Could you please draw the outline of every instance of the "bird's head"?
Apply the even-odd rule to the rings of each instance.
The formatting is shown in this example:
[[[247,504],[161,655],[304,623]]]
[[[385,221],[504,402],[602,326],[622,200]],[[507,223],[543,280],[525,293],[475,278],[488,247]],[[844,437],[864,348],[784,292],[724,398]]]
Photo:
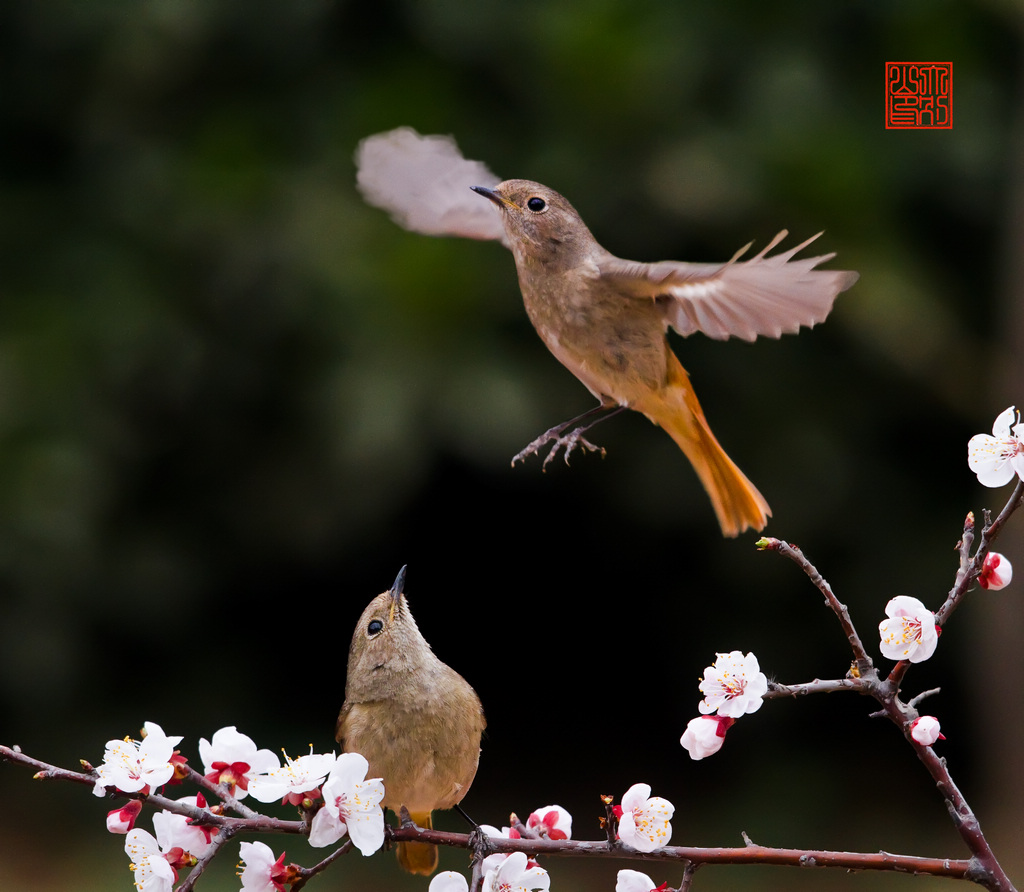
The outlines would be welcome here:
[[[518,262],[533,261],[555,268],[571,268],[580,264],[597,245],[592,235],[574,208],[561,194],[541,184],[527,180],[511,179],[500,183],[492,188],[473,186],[473,190],[498,206],[501,211],[507,237]]]
[[[393,586],[373,599],[364,610],[354,631],[350,647],[347,672],[349,687],[355,684],[373,687],[420,664],[426,655],[432,656],[429,645],[420,632],[410,610],[404,593],[405,567],[400,570]]]

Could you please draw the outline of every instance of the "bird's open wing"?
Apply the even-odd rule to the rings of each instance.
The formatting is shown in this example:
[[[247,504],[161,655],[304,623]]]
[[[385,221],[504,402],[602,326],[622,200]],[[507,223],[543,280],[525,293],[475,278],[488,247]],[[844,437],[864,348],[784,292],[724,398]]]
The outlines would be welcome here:
[[[447,235],[489,240],[504,240],[504,230],[499,209],[470,190],[471,186],[495,186],[500,180],[481,162],[464,159],[453,137],[437,135],[421,135],[408,126],[400,128],[368,137],[361,141],[356,152],[357,186],[368,203],[385,210],[404,228],[429,235]]]
[[[745,261],[738,260],[752,245],[747,245],[725,264],[694,264],[679,262],[640,263],[623,260],[609,255],[597,264],[601,275],[615,280],[625,292],[637,297],[663,298],[665,323],[684,336],[700,331],[714,339],[734,337],[752,341],[759,336],[779,337],[784,333],[796,333],[801,326],[811,327],[826,318],[838,294],[852,286],[860,275],[856,272],[815,269],[818,265],[833,258],[834,254],[795,259],[795,255],[818,237],[820,233],[792,249],[770,256],[766,254],[789,234],[784,229],[757,255]]]

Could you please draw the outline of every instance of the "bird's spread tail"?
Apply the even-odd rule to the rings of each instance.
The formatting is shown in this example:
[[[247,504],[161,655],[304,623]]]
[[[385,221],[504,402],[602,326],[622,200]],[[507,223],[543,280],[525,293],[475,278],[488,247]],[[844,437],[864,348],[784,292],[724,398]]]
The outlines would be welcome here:
[[[669,384],[662,391],[652,392],[650,400],[633,406],[668,432],[692,464],[710,498],[724,536],[735,537],[750,527],[759,532],[766,524],[771,512],[766,500],[726,454],[709,428],[686,372],[676,358],[670,354]]]
[[[410,873],[427,876],[431,874],[436,870],[439,858],[437,846],[431,843],[411,842],[398,842],[396,849],[397,859],[404,870]],[[430,812],[424,813],[411,813],[410,817],[415,824],[424,829],[432,829],[432,816]]]

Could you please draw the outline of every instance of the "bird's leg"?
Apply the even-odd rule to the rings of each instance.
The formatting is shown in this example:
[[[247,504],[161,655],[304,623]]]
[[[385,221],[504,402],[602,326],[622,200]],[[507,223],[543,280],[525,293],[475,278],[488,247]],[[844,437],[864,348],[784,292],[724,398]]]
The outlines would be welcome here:
[[[458,802],[453,807],[470,825],[473,829],[470,834],[470,848],[481,862],[489,852],[486,835],[482,830],[479,824],[463,809]]]
[[[475,829],[479,829],[479,825],[475,822],[461,806],[458,802],[453,807],[455,811],[456,811]]]
[[[603,457],[606,450],[593,444],[582,434],[598,423],[622,411],[625,406],[607,405],[603,402],[597,406],[568,421],[553,427],[534,440],[516,455],[512,458],[512,465],[519,461],[539,452],[545,445],[552,444],[550,449],[542,464],[542,471],[557,454],[560,450],[564,450],[564,461],[568,464],[570,455],[577,446],[591,452],[600,452]]]
[[[481,827],[475,822],[458,803],[453,806],[474,828],[469,835],[469,847],[473,854],[473,877],[482,881],[482,866],[484,859],[492,852],[488,837]],[[480,889],[479,882],[475,888]]]

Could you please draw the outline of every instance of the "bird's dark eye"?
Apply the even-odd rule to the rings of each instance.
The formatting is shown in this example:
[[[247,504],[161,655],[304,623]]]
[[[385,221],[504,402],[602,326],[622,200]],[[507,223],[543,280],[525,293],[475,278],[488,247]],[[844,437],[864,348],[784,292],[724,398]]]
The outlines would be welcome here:
[[[527,208],[533,212],[538,213],[543,211],[547,208],[547,204],[544,199],[536,196],[529,198],[526,204]]]
[[[370,636],[374,636],[380,633],[383,629],[384,625],[382,621],[374,619],[367,625],[367,632]]]

